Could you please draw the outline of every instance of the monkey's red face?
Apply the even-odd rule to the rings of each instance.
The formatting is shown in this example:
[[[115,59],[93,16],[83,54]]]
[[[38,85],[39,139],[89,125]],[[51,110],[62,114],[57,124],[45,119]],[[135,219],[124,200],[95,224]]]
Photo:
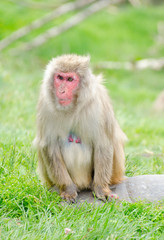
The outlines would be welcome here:
[[[79,80],[79,76],[76,73],[72,72],[65,73],[61,72],[57,72],[59,73],[55,73],[54,78],[54,84],[56,92],[56,95],[60,104],[63,106],[67,106],[68,105],[72,102],[74,94],[78,88],[80,79]]]

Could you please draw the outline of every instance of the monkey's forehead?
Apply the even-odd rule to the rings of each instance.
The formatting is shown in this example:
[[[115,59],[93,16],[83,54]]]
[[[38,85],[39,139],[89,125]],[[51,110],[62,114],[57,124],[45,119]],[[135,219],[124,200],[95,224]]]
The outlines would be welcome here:
[[[54,72],[65,72],[63,73],[72,72],[76,72],[80,74],[88,69],[89,65],[89,57],[85,57],[76,55],[64,55],[53,59],[52,60],[49,64],[52,69],[53,67]]]
[[[88,64],[90,61],[90,57],[88,56],[82,56],[74,54],[69,54],[65,55],[59,56],[53,59],[54,60],[57,62],[67,62],[72,64],[75,63],[81,63]]]
[[[64,77],[70,77],[68,76],[75,77],[79,77],[77,73],[73,72],[57,72],[54,74],[55,76],[60,75]]]

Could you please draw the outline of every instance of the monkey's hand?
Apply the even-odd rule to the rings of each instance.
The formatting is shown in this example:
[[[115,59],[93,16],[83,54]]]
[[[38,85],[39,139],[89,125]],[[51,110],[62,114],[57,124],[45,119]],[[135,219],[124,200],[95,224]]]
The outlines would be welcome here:
[[[69,203],[75,203],[78,193],[77,195],[77,186],[75,184],[71,184],[73,185],[68,186],[67,185],[63,191],[62,190],[60,196],[64,199]]]
[[[93,189],[97,198],[103,201],[107,201],[105,200],[111,201],[111,199],[117,199],[119,198],[117,194],[113,194],[109,188],[109,187],[108,185],[104,187],[103,187],[99,185],[94,185]]]

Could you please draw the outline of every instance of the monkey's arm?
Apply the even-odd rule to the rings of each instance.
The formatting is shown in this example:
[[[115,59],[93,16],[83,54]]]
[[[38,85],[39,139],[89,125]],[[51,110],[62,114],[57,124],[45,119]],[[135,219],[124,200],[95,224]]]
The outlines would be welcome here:
[[[39,149],[38,154],[39,161],[38,162],[39,171],[41,176],[44,181],[44,182],[48,182],[49,186],[55,185],[59,188],[60,192],[62,198],[66,199],[67,201],[74,202],[77,196],[77,188],[75,184],[73,182],[67,170],[61,154],[59,145],[56,142],[55,147],[56,148],[50,149],[53,147],[48,147],[48,146],[41,149]]]
[[[94,146],[94,190],[98,198],[104,199],[107,197],[112,197],[111,192],[108,185],[115,183],[119,183],[123,179],[124,171],[124,153],[123,144],[125,139],[125,135],[120,128],[118,123],[115,118],[111,103],[106,91],[102,91],[101,94],[101,104],[99,108],[100,119],[99,122],[99,132],[98,139],[96,139]]]
[[[109,185],[121,183],[120,182],[124,179],[125,163],[124,149],[123,146],[122,139],[113,139],[111,135],[111,137],[110,141],[108,138],[104,139],[95,147],[94,152],[94,178],[93,185],[94,191],[97,197],[103,200],[107,198],[113,197],[114,198],[118,198],[118,196],[112,193],[109,187]]]

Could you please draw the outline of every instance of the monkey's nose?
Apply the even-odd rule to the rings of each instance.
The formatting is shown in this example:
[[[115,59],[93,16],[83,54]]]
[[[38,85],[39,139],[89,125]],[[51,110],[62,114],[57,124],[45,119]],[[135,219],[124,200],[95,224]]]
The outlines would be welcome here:
[[[65,87],[59,87],[59,92],[60,94],[64,94],[66,91]]]
[[[59,90],[60,93],[63,94],[65,93],[65,90]]]
[[[64,94],[66,91],[65,84],[61,84],[59,87],[59,92],[60,94]]]

